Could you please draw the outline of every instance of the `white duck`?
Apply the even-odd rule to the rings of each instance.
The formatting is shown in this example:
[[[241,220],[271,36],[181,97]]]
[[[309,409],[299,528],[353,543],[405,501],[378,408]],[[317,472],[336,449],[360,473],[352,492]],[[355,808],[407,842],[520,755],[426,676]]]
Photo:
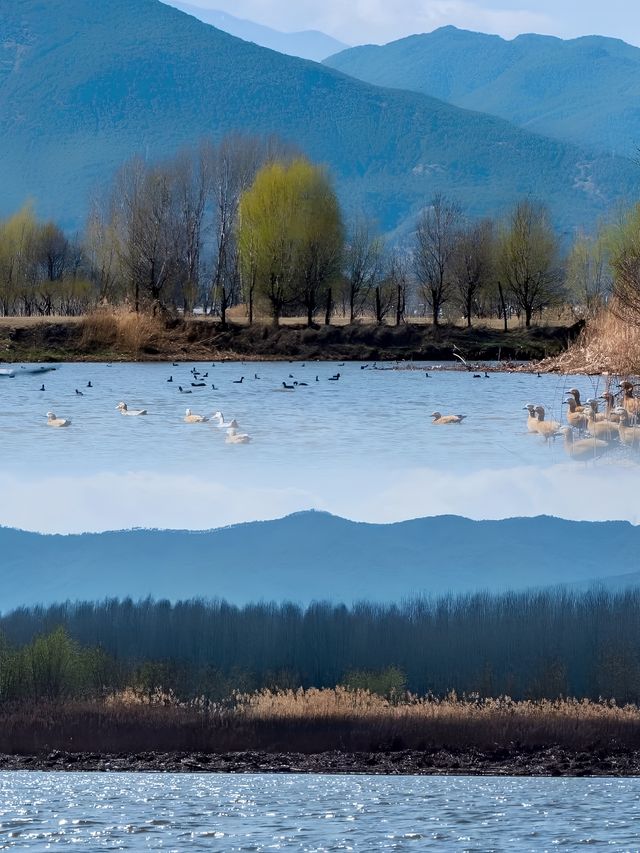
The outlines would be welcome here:
[[[218,428],[224,428],[228,429],[233,427],[235,428],[239,427],[235,419],[229,422],[225,421],[223,413],[217,410],[211,417],[211,421],[215,421]]]
[[[140,416],[147,415],[147,409],[133,410],[129,410],[125,402],[121,402],[117,405],[116,410],[119,410],[122,415],[131,416]]]
[[[59,418],[52,412],[47,412],[47,426],[58,428],[63,427],[67,427],[71,425],[71,419]]]
[[[208,418],[202,415],[192,413],[190,408],[187,408],[185,413],[184,422],[190,424],[207,422]]]
[[[236,427],[229,427],[227,430],[226,443],[235,444],[247,444],[251,441],[251,437],[245,433],[239,433]]]

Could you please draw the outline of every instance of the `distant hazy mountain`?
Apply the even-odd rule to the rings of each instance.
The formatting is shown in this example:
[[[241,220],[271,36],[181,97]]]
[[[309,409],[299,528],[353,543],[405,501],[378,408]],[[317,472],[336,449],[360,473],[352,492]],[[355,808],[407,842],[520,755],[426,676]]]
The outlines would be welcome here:
[[[416,35],[382,46],[355,47],[325,60],[330,66],[374,84],[407,89],[443,99],[459,106],[497,115],[527,129],[583,145],[594,145],[608,152],[629,155],[640,145],[640,49],[615,39],[594,36],[565,41],[549,36],[523,35],[510,41],[494,36],[445,27],[428,34]]]
[[[237,37],[285,54],[316,61],[321,61],[331,55],[348,48],[347,45],[317,30],[309,30],[289,33],[285,33],[251,21],[238,18],[222,11],[206,9],[176,0],[162,0],[170,5],[187,13],[206,23]]]
[[[174,600],[195,597],[221,597],[238,604],[263,600],[291,600],[303,603],[321,599],[349,603],[355,600],[396,601],[418,594],[516,589],[565,583],[578,584],[611,576],[614,585],[639,582],[637,577],[621,579],[617,576],[637,572],[640,529],[625,522],[570,522],[548,517],[478,522],[455,517],[428,518],[389,525],[373,525],[350,522],[325,513],[301,513],[276,521],[249,523],[209,532],[139,531],[63,536],[46,536],[0,528],[0,610],[4,612],[16,607],[71,599],[94,600],[106,597],[152,597]]]
[[[154,159],[208,135],[219,137],[230,131],[281,135],[299,146],[313,159],[330,165],[347,211],[367,212],[386,231],[412,223],[416,213],[440,189],[448,193],[475,215],[501,213],[516,199],[526,195],[547,201],[559,226],[566,230],[594,223],[609,207],[640,192],[640,171],[630,161],[590,154],[579,148],[530,134],[501,120],[455,107],[422,95],[376,88],[323,66],[270,51],[228,35],[156,0],[65,0],[63,4],[33,0],[0,0],[0,215],[32,198],[40,213],[60,219],[68,228],[82,225],[90,193],[104,188],[116,168],[135,153]]]

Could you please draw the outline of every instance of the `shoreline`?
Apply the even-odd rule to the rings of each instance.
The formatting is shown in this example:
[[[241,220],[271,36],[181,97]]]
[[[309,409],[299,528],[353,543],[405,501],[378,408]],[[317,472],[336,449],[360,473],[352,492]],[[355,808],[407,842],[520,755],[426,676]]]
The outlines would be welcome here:
[[[125,320],[108,315],[98,321],[92,318],[39,318],[28,321],[24,318],[4,318],[0,323],[0,359],[3,364],[68,362],[251,361],[282,361],[445,362],[465,368],[453,352],[460,354],[470,363],[502,361],[505,369],[517,369],[517,363],[534,362],[557,356],[566,351],[582,330],[580,323],[569,326],[543,326],[505,331],[480,326],[468,328],[409,323],[399,326],[382,326],[360,323],[350,325],[312,326],[291,324],[278,327],[257,323],[252,326],[230,323],[224,326],[212,319],[156,319],[129,317]]]
[[[578,752],[560,747],[534,749],[498,748],[490,751],[473,749],[457,751],[441,749],[388,752],[353,753],[337,751],[307,754],[303,753],[248,751],[229,753],[158,752],[102,754],[54,751],[31,755],[0,754],[0,771],[83,772],[159,772],[163,773],[290,774],[373,775],[564,777],[568,778],[587,777],[623,778],[640,776],[640,751],[613,750],[604,748]]]

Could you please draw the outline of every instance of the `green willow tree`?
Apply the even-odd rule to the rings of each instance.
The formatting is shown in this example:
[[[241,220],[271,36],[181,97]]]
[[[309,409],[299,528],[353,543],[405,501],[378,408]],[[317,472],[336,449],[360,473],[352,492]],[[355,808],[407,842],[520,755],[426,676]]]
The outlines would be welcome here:
[[[285,308],[297,302],[305,307],[308,325],[312,324],[323,297],[330,300],[330,286],[339,273],[343,239],[343,228],[339,204],[325,171],[303,159],[297,159],[287,164],[276,162],[267,165],[259,171],[252,185],[243,195],[240,201],[238,239],[241,272],[244,280],[255,283],[256,292],[269,306],[273,323],[277,326]]]
[[[526,200],[519,203],[512,212],[498,242],[497,261],[498,279],[504,284],[513,302],[524,315],[526,328],[530,327],[534,314],[558,302],[561,295],[562,276],[560,271],[558,242],[550,223],[545,207]]]

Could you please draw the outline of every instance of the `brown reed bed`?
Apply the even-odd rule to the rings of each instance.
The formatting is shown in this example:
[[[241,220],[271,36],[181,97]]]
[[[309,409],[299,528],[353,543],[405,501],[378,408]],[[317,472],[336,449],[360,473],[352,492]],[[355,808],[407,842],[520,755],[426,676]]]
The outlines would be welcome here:
[[[630,375],[638,375],[640,371],[640,324],[612,305],[612,309],[604,309],[588,321],[578,338],[566,352],[538,363],[535,368],[543,372]]]
[[[165,334],[165,323],[160,316],[147,313],[137,313],[122,309],[98,309],[82,318],[81,348],[88,350],[107,350],[114,349],[125,354],[138,355],[145,352],[153,352],[158,349]]]
[[[70,753],[132,754],[143,752],[173,752],[222,754],[242,752],[317,754],[331,752],[360,753],[449,750],[511,751],[528,752],[555,747],[577,753],[601,749],[640,750],[640,710],[636,705],[619,706],[612,702],[568,699],[516,702],[508,698],[484,699],[451,695],[444,698],[405,696],[384,698],[365,691],[342,688],[319,690],[262,691],[251,694],[237,694],[221,704],[201,700],[180,703],[174,696],[159,691],[150,696],[130,690],[105,699],[20,704],[0,708],[0,753],[33,755],[58,749]]]

